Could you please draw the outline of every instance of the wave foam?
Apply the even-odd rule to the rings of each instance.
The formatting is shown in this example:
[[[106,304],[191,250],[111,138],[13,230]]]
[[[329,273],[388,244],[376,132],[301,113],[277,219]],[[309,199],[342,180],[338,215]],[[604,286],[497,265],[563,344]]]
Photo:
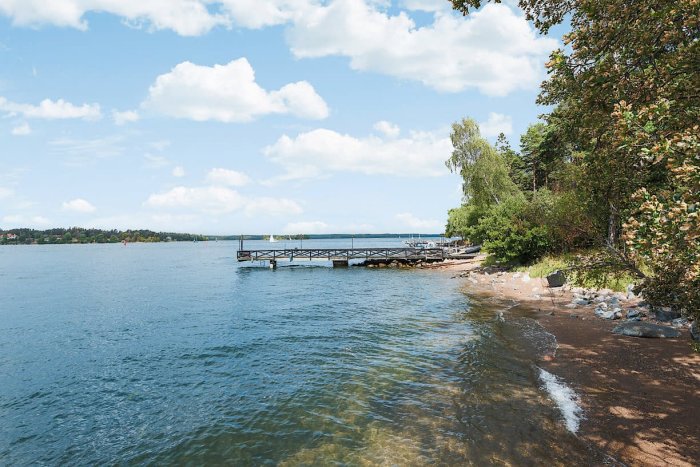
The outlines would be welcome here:
[[[573,433],[578,431],[582,414],[582,410],[578,402],[578,396],[574,391],[554,375],[539,367],[540,372],[539,376],[543,383],[544,388],[547,392],[552,400],[556,403],[564,418],[567,429]]]

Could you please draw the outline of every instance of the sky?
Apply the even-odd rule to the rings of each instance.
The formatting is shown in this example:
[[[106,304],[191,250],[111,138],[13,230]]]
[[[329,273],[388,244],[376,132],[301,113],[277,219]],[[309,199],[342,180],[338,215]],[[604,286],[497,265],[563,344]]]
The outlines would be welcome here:
[[[96,227],[110,229],[146,228],[154,230],[214,234],[285,234],[410,232],[436,233],[444,230],[448,210],[461,204],[461,180],[444,166],[451,153],[450,124],[466,117],[474,118],[491,141],[502,131],[516,147],[521,133],[545,111],[534,103],[550,52],[561,46],[560,33],[542,37],[512,4],[489,4],[466,17],[451,11],[446,0],[53,0],[0,0],[0,228]]]

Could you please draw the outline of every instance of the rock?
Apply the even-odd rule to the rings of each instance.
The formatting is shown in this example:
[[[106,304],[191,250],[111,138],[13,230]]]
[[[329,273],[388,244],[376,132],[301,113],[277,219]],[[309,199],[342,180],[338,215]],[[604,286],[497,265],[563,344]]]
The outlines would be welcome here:
[[[608,308],[608,304],[604,302],[602,302],[598,304],[596,308],[599,309],[603,310],[607,310]]]
[[[691,338],[695,341],[700,342],[700,325],[698,324],[698,320],[694,320],[690,328],[690,332]]]
[[[625,322],[615,327],[612,332],[618,334],[635,337],[662,338],[676,338],[680,336],[680,332],[672,327],[659,325],[647,322]]]
[[[530,274],[524,274],[522,278],[522,281],[525,282],[529,282],[531,279],[529,275]]]
[[[676,311],[669,307],[663,307],[659,309],[655,309],[655,316],[658,321],[667,322],[671,321],[675,319],[680,318],[680,312]]]
[[[549,287],[561,287],[566,283],[566,278],[563,272],[558,270],[550,274],[546,277]]]
[[[641,316],[641,311],[637,309],[629,309],[626,314],[626,316],[628,319],[637,318]]]
[[[672,321],[671,325],[676,328],[682,328],[688,325],[688,320],[684,318],[678,318],[673,320]]]
[[[618,297],[614,296],[610,298],[608,302],[609,304],[615,306],[619,304],[619,300]]]
[[[572,302],[572,304],[579,305],[586,305],[590,304],[589,300],[588,300],[584,298],[575,298]]]
[[[606,297],[602,295],[599,295],[594,298],[594,302],[599,303],[605,303]]]
[[[604,319],[614,320],[619,319],[621,318],[621,314],[619,312],[613,311],[612,310],[608,311],[598,310],[598,308],[595,312],[596,315]]]
[[[626,288],[626,298],[629,300],[636,298],[636,294],[634,292],[634,288],[635,288],[634,284],[628,284]]]
[[[567,308],[574,309],[578,307],[579,306],[575,303],[571,303],[564,306]]]

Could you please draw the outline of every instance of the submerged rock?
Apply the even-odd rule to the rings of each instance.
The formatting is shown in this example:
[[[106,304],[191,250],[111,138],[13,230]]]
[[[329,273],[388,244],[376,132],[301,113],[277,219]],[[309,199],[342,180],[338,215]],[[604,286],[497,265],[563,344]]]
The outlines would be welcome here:
[[[672,327],[659,325],[647,322],[626,322],[615,327],[612,332],[618,334],[635,337],[658,338],[676,338],[680,336],[680,332]]]
[[[561,287],[566,283],[566,278],[563,272],[558,270],[550,274],[546,277],[549,287]]]

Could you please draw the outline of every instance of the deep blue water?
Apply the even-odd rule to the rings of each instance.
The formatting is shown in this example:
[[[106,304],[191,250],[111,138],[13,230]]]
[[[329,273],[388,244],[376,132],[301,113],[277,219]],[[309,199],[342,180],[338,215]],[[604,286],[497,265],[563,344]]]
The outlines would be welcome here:
[[[0,465],[219,463],[240,465],[281,464],[440,464],[519,462],[565,463],[589,458],[588,450],[563,428],[559,414],[539,388],[531,349],[521,337],[524,317],[500,323],[494,314],[504,306],[467,297],[463,282],[437,271],[315,267],[281,267],[275,271],[258,267],[242,267],[235,262],[236,242],[162,243],[158,244],[22,246],[0,248]],[[393,244],[397,240],[355,240],[355,246]],[[350,240],[316,242],[328,246],[349,246]]]

